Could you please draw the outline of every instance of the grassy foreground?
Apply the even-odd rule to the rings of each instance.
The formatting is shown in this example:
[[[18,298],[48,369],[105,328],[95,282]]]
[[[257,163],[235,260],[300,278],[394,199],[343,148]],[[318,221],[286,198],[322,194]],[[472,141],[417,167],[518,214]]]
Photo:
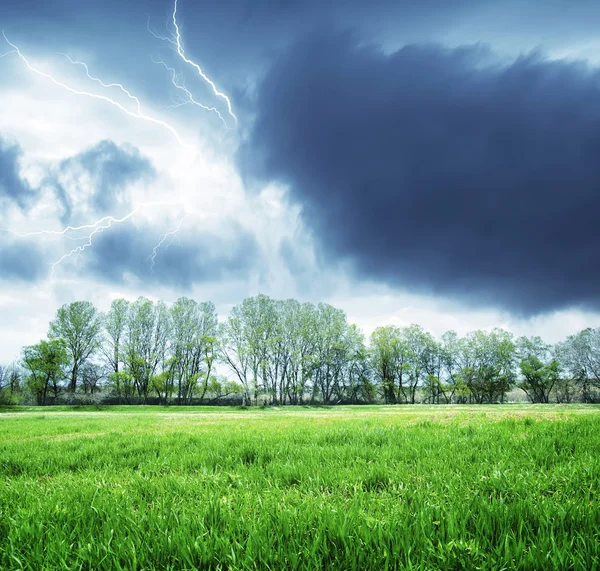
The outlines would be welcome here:
[[[591,406],[508,406],[488,407],[426,406],[310,408],[253,410],[206,408],[111,407],[102,410],[40,409],[0,410],[0,568],[15,569],[462,569],[600,569],[600,408]]]

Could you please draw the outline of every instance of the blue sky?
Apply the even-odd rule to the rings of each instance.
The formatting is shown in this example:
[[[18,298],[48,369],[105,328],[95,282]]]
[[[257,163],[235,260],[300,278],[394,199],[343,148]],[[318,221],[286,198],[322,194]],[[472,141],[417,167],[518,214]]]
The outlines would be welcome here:
[[[594,262],[600,241],[596,220],[600,199],[600,39],[596,31],[600,8],[594,1],[484,1],[232,0],[200,3],[178,0],[177,17],[185,57],[199,66],[205,77],[178,53],[171,1],[91,2],[33,0],[0,4],[0,19],[8,41],[0,51],[0,288],[0,361],[17,357],[21,345],[38,341],[59,304],[88,298],[104,310],[115,297],[141,295],[172,301],[183,295],[214,301],[223,315],[243,298],[257,293],[334,303],[368,333],[377,325],[419,323],[434,333],[500,326],[556,341],[586,326],[598,326],[598,271]]]

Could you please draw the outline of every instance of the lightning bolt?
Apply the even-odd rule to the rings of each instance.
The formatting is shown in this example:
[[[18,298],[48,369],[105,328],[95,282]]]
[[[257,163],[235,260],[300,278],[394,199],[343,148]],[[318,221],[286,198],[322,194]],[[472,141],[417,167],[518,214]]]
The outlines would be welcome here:
[[[149,14],[148,13],[147,28],[148,32],[156,38],[160,40],[165,41],[173,45],[174,46],[176,46],[176,42],[172,35],[172,37],[170,37],[164,36],[159,34],[154,30],[150,27],[150,22],[151,18]]]
[[[89,79],[98,83],[105,88],[117,87],[131,99],[135,101],[137,109],[136,111],[131,111],[117,101],[107,96],[76,89],[58,80],[51,75],[33,66],[16,45],[12,43],[2,30],[3,36],[5,40],[14,50],[7,53],[16,53],[30,71],[49,80],[56,85],[74,94],[91,98],[103,101],[119,109],[124,113],[131,117],[158,125],[169,131],[183,147],[187,147],[183,142],[178,132],[173,126],[166,122],[146,114],[141,109],[141,105],[139,99],[133,95],[120,84],[106,84],[99,79],[90,75],[87,65],[82,62],[77,62],[68,58],[74,65],[81,65],[85,68],[86,74]]]
[[[116,87],[130,99],[136,103],[137,113],[142,114],[141,108],[141,104],[138,98],[130,93],[122,84],[117,83],[113,83],[107,84],[98,78],[91,75],[89,71],[88,65],[84,62],[74,60],[68,55],[63,53],[59,53],[59,55],[62,55],[69,60],[71,64],[81,66],[83,67],[85,71],[88,78],[93,81],[99,84],[105,88],[109,88]]]
[[[51,266],[50,278],[53,278],[55,269],[64,261],[68,258],[75,256],[79,257],[86,249],[92,246],[95,236],[103,232],[115,224],[122,224],[139,212],[141,208],[151,206],[164,206],[181,205],[181,202],[172,202],[158,201],[156,202],[147,202],[135,204],[133,210],[121,218],[117,218],[113,216],[105,216],[94,222],[78,226],[68,226],[60,230],[38,230],[24,233],[15,231],[8,229],[0,229],[19,237],[24,238],[36,236],[54,236],[71,240],[86,239],[84,243],[80,244],[64,254],[56,261]],[[175,236],[179,230],[183,221],[187,217],[186,213],[181,219],[178,226],[164,235],[160,237],[159,242],[153,249],[151,270],[153,269],[155,260],[158,250],[168,236]],[[78,238],[68,234],[82,231],[89,231],[86,238]]]
[[[169,231],[164,234],[159,238],[159,242],[155,245],[150,256],[146,259],[151,261],[150,270],[152,272],[155,265],[155,261],[157,256],[158,250],[163,244],[168,237],[171,237],[170,243],[166,245],[165,249],[167,249],[172,243],[174,239],[178,238],[177,234],[180,230],[183,222],[187,216],[186,213],[180,220],[177,226],[173,229]]]
[[[6,53],[0,55],[0,59],[15,53],[30,71],[48,80],[57,86],[73,94],[105,102],[132,118],[154,124],[170,132],[181,146],[187,148],[177,130],[169,123],[144,112],[139,98],[120,83],[108,83],[93,75],[85,62],[74,60],[66,54],[62,54],[74,67],[82,67],[88,80],[98,85],[105,91],[116,89],[134,105],[134,110],[108,95],[76,88],[56,78],[52,75],[34,66],[25,56],[15,44],[10,41],[2,29],[2,34],[6,42],[12,49]],[[82,242],[65,253],[51,265],[51,279],[57,267],[66,260],[75,256],[77,263],[84,251],[92,246],[97,235],[116,225],[123,224],[137,214],[141,208],[145,206],[183,204],[170,202],[135,203],[132,211],[120,218],[113,216],[105,216],[91,223],[78,226],[68,226],[60,230],[38,230],[30,232],[18,232],[0,228],[0,231],[5,231],[22,238],[44,236],[53,236],[63,239]],[[233,112],[230,99],[216,87],[215,83],[206,75],[198,64],[187,57],[183,47],[180,29],[177,20],[177,0],[174,0],[172,20],[175,33],[168,37],[159,35],[151,29],[148,20],[148,30],[157,38],[171,44],[181,59],[196,70],[201,79],[208,84],[216,97],[225,101],[229,115],[237,127],[238,119]],[[228,129],[227,121],[215,106],[207,106],[197,100],[186,86],[182,76],[160,59],[154,62],[164,66],[171,75],[171,82],[178,92],[184,95],[176,106],[190,104],[215,113]],[[168,248],[177,237],[183,222],[188,215],[187,211],[179,221],[178,225],[161,236],[147,259],[150,260],[150,272],[154,270],[156,258],[161,247]]]
[[[158,39],[166,41],[174,46],[178,54],[183,61],[194,68],[198,74],[211,88],[215,96],[222,99],[226,102],[229,116],[234,120],[236,127],[238,123],[237,116],[233,113],[231,102],[228,96],[217,88],[215,83],[206,75],[198,64],[186,56],[182,41],[180,29],[177,20],[177,14],[178,0],[175,0],[172,16],[173,24],[175,31],[171,38],[157,34],[150,28],[149,21],[147,25],[148,31]],[[206,109],[213,110],[213,108],[208,108],[203,105],[198,105]]]
[[[133,216],[138,210],[134,210],[122,218],[118,219],[111,216],[102,219],[96,223],[96,227],[89,233],[87,241],[83,244],[77,246],[62,256],[55,262],[51,265],[50,279],[53,278],[56,267],[62,263],[66,259],[76,254],[78,259],[84,250],[92,245],[94,236],[101,233],[105,230],[111,227],[113,223],[119,224],[124,222]]]
[[[226,128],[229,128],[226,121],[216,107],[209,107],[199,102],[194,98],[192,93],[187,88],[182,80],[180,80],[179,75],[174,68],[169,67],[162,59],[153,60],[154,63],[163,65],[171,74],[171,79],[174,86],[180,91],[184,92],[187,98],[186,100],[176,105],[177,107],[189,103],[199,107],[205,110],[211,111],[217,114],[220,120],[222,121]]]

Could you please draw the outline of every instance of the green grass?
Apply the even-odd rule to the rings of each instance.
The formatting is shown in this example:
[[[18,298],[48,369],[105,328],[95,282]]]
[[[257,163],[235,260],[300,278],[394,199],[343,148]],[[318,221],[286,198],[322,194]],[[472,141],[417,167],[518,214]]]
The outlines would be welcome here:
[[[5,409],[0,415],[0,568],[15,569],[466,569],[600,569],[600,408],[591,406],[515,406],[480,407],[408,406],[255,409],[192,407],[110,407]]]

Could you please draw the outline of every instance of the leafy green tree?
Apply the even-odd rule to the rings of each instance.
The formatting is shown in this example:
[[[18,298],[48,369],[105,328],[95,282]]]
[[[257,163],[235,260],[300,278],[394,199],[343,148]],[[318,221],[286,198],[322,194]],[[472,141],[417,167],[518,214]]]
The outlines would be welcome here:
[[[171,323],[169,311],[163,301],[155,303],[146,298],[140,297],[131,305],[127,315],[123,345],[123,356],[126,370],[133,380],[134,386],[138,397],[146,401],[152,386],[151,382],[152,377],[162,372],[167,365],[169,341],[171,330]]]
[[[422,368],[425,375],[423,381],[423,389],[424,401],[431,403],[449,402],[446,392],[446,388],[442,381],[442,377],[445,361],[445,357],[442,344],[435,340],[432,335],[426,332],[422,339],[423,346],[420,358],[422,363]]]
[[[560,365],[554,356],[551,345],[547,344],[539,337],[521,337],[518,341],[518,351],[520,362],[521,379],[518,385],[528,396],[533,403],[548,403],[552,390],[560,378]]]
[[[439,404],[442,397],[445,403],[447,399],[444,386],[441,381],[439,376],[428,372],[425,376],[423,384],[423,402],[435,404]]]
[[[132,375],[125,371],[112,372],[108,377],[109,385],[113,392],[119,398],[119,402],[121,405],[123,398],[127,404],[132,403],[132,399],[135,395],[135,384]]]
[[[353,325],[355,331],[354,346],[350,348],[350,352],[346,375],[346,384],[344,388],[345,394],[345,400],[351,403],[370,403],[374,401],[376,397],[376,387],[371,378],[371,366],[369,352],[364,343],[364,339],[362,333]]]
[[[287,300],[284,318],[284,326],[289,338],[289,361],[287,369],[287,377],[286,390],[289,404],[295,404],[302,403],[312,378],[313,370],[313,362],[312,355],[314,354],[317,334],[317,311],[313,304],[309,303],[301,304],[294,300]]]
[[[247,299],[233,308],[226,323],[221,330],[222,337],[221,358],[236,376],[243,387],[243,402],[247,403],[253,399],[257,404],[259,392],[263,391],[271,403],[279,403],[285,396],[292,348],[284,323],[283,310],[287,302],[278,302],[264,295],[259,295]]]
[[[563,365],[571,381],[580,391],[585,402],[592,402],[594,398],[594,391],[600,390],[600,328],[587,328],[576,334],[569,337],[557,346],[557,357]],[[562,381],[562,392],[569,389],[570,384]]]
[[[385,403],[408,403],[407,383],[409,367],[409,346],[403,330],[395,326],[390,325],[376,328],[371,335],[370,339],[369,350],[372,372],[375,380],[380,388]]]
[[[242,401],[244,405],[249,404],[253,398],[256,405],[258,398],[258,379],[260,363],[260,351],[257,331],[256,304],[253,297],[245,300],[240,304],[233,307],[227,320],[220,328],[221,343],[220,348],[220,358],[238,379],[243,388],[242,393]]]
[[[369,372],[367,350],[364,343],[364,337],[358,326],[345,322],[338,356],[340,369],[334,388],[334,396],[335,402],[357,402],[360,394],[360,402],[369,402],[372,398],[372,387],[368,377]],[[329,402],[334,402],[331,398]]]
[[[515,345],[512,334],[501,329],[495,329],[490,332],[479,330],[469,334],[459,342],[460,381],[469,388],[469,399],[476,403],[493,403],[503,401],[506,394],[515,383]]]
[[[312,365],[313,391],[313,398],[319,395],[324,404],[330,404],[342,400],[345,374],[352,360],[356,331],[352,331],[348,324],[345,312],[328,304],[320,303],[317,307],[315,352]]]
[[[177,403],[182,404],[189,404],[194,396],[202,400],[208,388],[208,382],[213,371],[218,353],[218,319],[214,305],[210,303],[199,303],[187,298],[179,298],[171,308],[170,313],[172,323],[170,350],[171,358],[168,362],[169,379],[176,384],[175,390],[170,391],[177,394]]]
[[[42,340],[39,344],[23,347],[23,365],[27,372],[25,381],[28,388],[34,396],[38,405],[46,405],[49,393],[55,400],[58,395],[63,381],[66,377],[65,369],[69,363],[69,358],[66,341],[61,338],[47,341]]]
[[[416,401],[416,393],[418,388],[424,382],[426,375],[431,374],[427,364],[430,352],[434,350],[434,346],[435,342],[430,334],[424,331],[422,327],[415,324],[413,324],[401,330],[402,338],[404,342],[406,357],[404,368],[407,374],[408,382],[407,386],[408,390],[408,401],[413,405]]]
[[[246,330],[248,347],[252,355],[253,364],[253,383],[256,391],[260,385],[272,404],[278,404],[278,388],[281,362],[279,352],[284,341],[278,305],[276,301],[265,295],[260,295],[245,300],[242,304],[247,324]]]
[[[236,381],[223,377],[211,376],[207,384],[207,390],[205,394],[207,398],[209,398],[212,403],[228,398],[235,398],[240,396],[243,391],[243,387]]]
[[[151,390],[156,393],[161,404],[167,404],[171,396],[176,390],[170,378],[171,376],[169,370],[163,370],[163,371],[152,376],[150,380]]]
[[[70,374],[69,391],[75,392],[80,369],[99,347],[102,324],[101,316],[91,302],[83,301],[78,301],[73,303],[64,305],[58,310],[55,318],[50,324],[48,335],[50,339],[64,339],[70,363]]]
[[[360,331],[348,324],[344,312],[326,304],[301,304],[294,300],[274,300],[262,294],[245,300],[233,309],[226,323],[221,328],[221,358],[243,386],[243,402],[253,400],[257,404],[259,392],[265,396],[265,401],[274,404],[300,403],[309,393],[312,400],[320,399],[324,402],[340,402],[367,391],[364,344]]]
[[[464,381],[461,370],[460,357],[462,342],[458,335],[455,331],[448,331],[443,334],[439,345],[442,373],[446,389],[446,393],[447,402],[454,402],[465,403],[469,395],[469,390]]]
[[[128,316],[131,305],[128,301],[122,298],[119,298],[112,301],[109,311],[103,316],[104,330],[102,341],[101,348],[106,360],[107,365],[111,372],[118,373],[123,362],[123,344],[128,322]]]

